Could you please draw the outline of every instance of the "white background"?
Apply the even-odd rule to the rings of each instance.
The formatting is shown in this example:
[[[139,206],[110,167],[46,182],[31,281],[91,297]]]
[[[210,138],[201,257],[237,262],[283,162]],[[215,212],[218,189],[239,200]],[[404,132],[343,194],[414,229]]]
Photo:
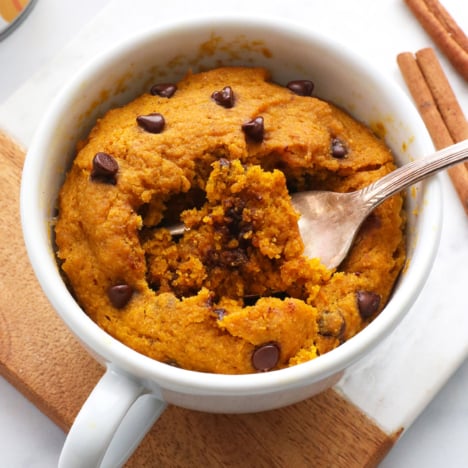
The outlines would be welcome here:
[[[273,11],[278,15],[295,19],[306,15],[315,27],[324,29],[344,42],[351,42],[353,46],[387,69],[402,83],[394,61],[397,51],[412,50],[432,44],[421,31],[418,24],[408,19],[403,23],[411,28],[402,29],[399,19],[411,16],[402,0],[354,0],[300,1],[296,0],[260,2],[244,1],[219,3],[206,1],[199,2],[176,0],[169,2],[158,2],[158,14],[145,18],[144,1],[132,0],[132,7],[135,11],[126,24],[120,24],[123,36],[142,25],[147,26],[161,18],[175,18],[180,14],[199,14],[204,12],[228,10],[252,11],[256,14]],[[0,42],[0,106],[26,82],[34,79],[35,73],[49,63],[68,43],[80,37],[79,33],[88,22],[95,19],[103,7],[113,4],[112,12],[125,0],[82,0],[73,2],[61,0],[38,0],[37,4],[23,24],[7,38]],[[401,439],[381,466],[386,467],[468,467],[468,365],[466,361],[454,375]],[[0,467],[54,467],[65,435],[4,380],[0,378]],[[468,32],[468,9],[465,0],[442,0],[444,4],[463,27]],[[113,21],[110,16],[106,19],[99,15],[100,29],[94,32],[96,38],[105,43],[106,21]],[[466,85],[451,73],[459,94],[468,92]],[[466,265],[459,265],[455,275],[466,275]]]

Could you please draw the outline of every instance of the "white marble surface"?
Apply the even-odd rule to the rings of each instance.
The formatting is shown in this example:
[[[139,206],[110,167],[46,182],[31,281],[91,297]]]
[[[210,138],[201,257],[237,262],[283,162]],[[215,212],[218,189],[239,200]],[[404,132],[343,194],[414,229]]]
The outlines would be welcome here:
[[[284,1],[270,0],[268,12],[262,2],[241,1],[220,3],[208,0],[194,2],[179,0],[164,3],[147,0],[83,0],[74,3],[55,0],[39,0],[35,8],[22,26],[0,44],[0,127],[5,128],[27,145],[41,114],[58,86],[86,59],[126,35],[178,15],[198,15],[220,11],[249,11],[253,14],[275,15],[301,21],[316,29],[329,32],[370,57],[404,87],[395,62],[396,53],[406,50],[414,51],[432,44],[409,13],[402,0],[370,0]],[[468,319],[463,291],[468,261],[468,220],[459,206],[447,177],[441,177],[445,198],[444,224],[440,252],[427,285],[416,305],[395,333],[340,383],[340,387],[352,400],[387,428],[412,424],[381,466],[388,467],[468,467],[468,400],[465,396],[468,385]],[[55,467],[65,435],[7,383],[0,378],[0,467]],[[443,0],[444,4],[464,28],[468,31],[468,11],[460,0]],[[468,113],[468,87],[442,59],[466,113]],[[390,354],[394,346],[406,343],[402,352]],[[32,99],[36,105],[26,107],[26,99]]]

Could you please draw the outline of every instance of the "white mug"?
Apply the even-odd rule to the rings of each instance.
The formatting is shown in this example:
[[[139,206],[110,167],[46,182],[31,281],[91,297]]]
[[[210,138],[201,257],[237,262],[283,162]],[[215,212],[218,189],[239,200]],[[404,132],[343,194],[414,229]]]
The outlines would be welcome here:
[[[76,142],[85,136],[98,117],[110,108],[123,104],[147,90],[149,85],[163,77],[165,81],[178,81],[190,68],[194,71],[217,66],[221,62],[225,65],[263,66],[271,71],[273,81],[283,84],[299,76],[311,78],[315,84],[315,94],[346,109],[357,119],[370,125],[380,123],[385,125],[385,140],[392,149],[399,165],[432,152],[432,145],[417,112],[406,94],[391,80],[358,55],[333,41],[299,25],[280,20],[228,16],[171,23],[139,34],[99,56],[70,80],[54,101],[38,129],[27,154],[21,186],[21,216],[27,251],[38,280],[51,303],[71,331],[107,370],[78,414],[65,443],[60,460],[60,467],[120,466],[124,463],[168,404],[209,412],[235,413],[256,412],[285,406],[313,396],[336,383],[347,367],[368,353],[391,332],[416,299],[428,275],[437,250],[441,224],[441,197],[437,180],[428,180],[417,185],[407,197],[408,226],[407,230],[408,262],[385,309],[369,326],[336,349],[312,361],[277,371],[247,375],[225,375],[194,372],[163,364],[138,353],[108,335],[83,312],[64,283],[57,265],[51,233],[58,192],[75,153]]]

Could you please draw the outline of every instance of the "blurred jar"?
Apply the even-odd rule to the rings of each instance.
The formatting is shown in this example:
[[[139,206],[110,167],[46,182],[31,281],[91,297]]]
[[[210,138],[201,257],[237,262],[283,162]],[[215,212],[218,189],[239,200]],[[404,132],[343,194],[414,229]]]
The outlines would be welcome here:
[[[10,33],[19,25],[29,12],[36,0],[0,0],[0,39],[2,39]]]

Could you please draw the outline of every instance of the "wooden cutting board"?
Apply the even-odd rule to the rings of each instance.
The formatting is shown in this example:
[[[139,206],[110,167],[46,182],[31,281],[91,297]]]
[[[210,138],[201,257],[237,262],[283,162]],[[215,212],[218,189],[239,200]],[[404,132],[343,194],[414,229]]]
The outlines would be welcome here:
[[[129,467],[169,466],[186,467],[198,466],[261,467],[372,467],[378,465],[397,440],[399,433],[387,434],[352,404],[331,388],[319,395],[301,403],[279,410],[247,415],[216,415],[169,407],[154,426],[128,463]],[[37,282],[28,260],[23,242],[19,212],[19,189],[24,150],[0,132],[0,208],[2,215],[0,235],[0,373],[59,426],[65,431],[69,429],[79,409],[104,371],[75,339],[52,309]]]

